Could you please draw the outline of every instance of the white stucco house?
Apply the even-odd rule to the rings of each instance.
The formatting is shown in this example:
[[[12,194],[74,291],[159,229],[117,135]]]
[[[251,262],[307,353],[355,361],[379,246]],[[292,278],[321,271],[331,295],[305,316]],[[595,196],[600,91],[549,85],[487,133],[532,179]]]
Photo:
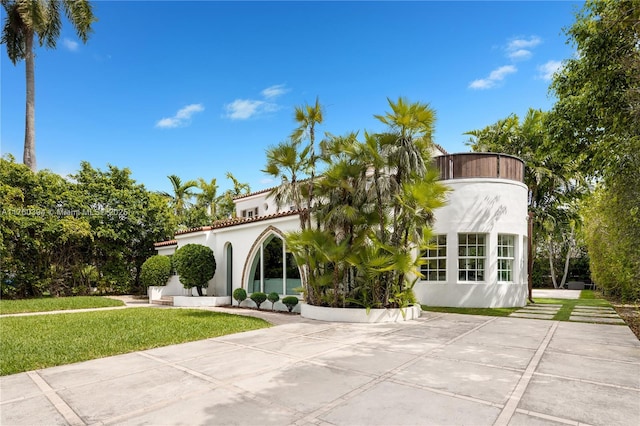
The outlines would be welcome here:
[[[438,146],[433,156],[442,181],[452,189],[447,196],[447,204],[435,212],[435,247],[422,254],[428,262],[421,268],[425,277],[414,286],[418,302],[432,306],[467,307],[506,307],[525,306],[528,292],[527,249],[528,242],[527,187],[523,182],[524,164],[521,159],[509,155],[490,153],[472,153],[448,154]],[[156,243],[155,247],[159,255],[171,255],[181,246],[192,243],[207,245],[214,251],[217,264],[217,270],[207,289],[208,296],[230,296],[236,288],[243,287],[249,294],[255,291],[277,292],[281,295],[298,295],[293,289],[301,286],[299,271],[283,239],[284,233],[300,229],[298,212],[287,208],[278,209],[274,201],[269,197],[270,188],[234,199],[237,217],[216,222],[209,226],[179,232],[173,240]],[[150,289],[150,301],[169,295],[186,295],[178,276],[171,276],[167,286]]]

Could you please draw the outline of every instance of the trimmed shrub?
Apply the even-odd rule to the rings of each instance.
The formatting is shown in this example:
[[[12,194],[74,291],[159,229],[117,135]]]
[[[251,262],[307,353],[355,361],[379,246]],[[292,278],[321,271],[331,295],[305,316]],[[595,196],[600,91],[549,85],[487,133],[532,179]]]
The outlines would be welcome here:
[[[298,298],[295,296],[287,296],[282,299],[282,302],[288,309],[290,313],[292,310],[299,302]]]
[[[261,292],[253,292],[250,297],[253,302],[257,305],[257,309],[260,310],[260,306],[266,299],[267,301],[267,296],[265,293]]]
[[[274,307],[275,303],[279,301],[280,297],[278,293],[276,292],[272,292],[267,295],[267,299],[272,303],[272,310],[274,310]]]
[[[238,307],[245,300],[247,299],[247,292],[242,288],[238,288],[233,291],[233,297],[238,303]]]
[[[168,256],[158,255],[154,255],[146,260],[141,266],[140,279],[141,283],[146,287],[153,286],[165,286],[171,274],[171,260]]]
[[[202,288],[208,286],[208,281],[214,276],[216,269],[216,263],[213,251],[209,247],[198,244],[187,244],[176,251],[173,257],[175,267],[181,282],[186,289],[196,287],[199,296],[202,296]]]

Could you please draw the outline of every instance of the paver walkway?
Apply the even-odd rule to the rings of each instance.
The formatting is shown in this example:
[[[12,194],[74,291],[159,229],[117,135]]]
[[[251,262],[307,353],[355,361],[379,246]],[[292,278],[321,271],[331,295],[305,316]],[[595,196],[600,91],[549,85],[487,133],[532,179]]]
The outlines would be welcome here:
[[[424,312],[422,318],[402,324],[341,324],[298,320],[265,329],[2,377],[0,381],[0,425],[106,425],[110,424],[191,425],[484,425],[640,425],[640,343],[628,327],[608,325],[477,316]]]
[[[582,306],[575,306],[570,314],[569,321],[612,324],[623,325],[626,323],[622,319],[612,307]],[[509,317],[552,320],[562,306],[561,304],[530,304],[510,314]],[[550,290],[546,289],[534,289],[533,294],[534,298],[574,299],[578,299],[580,294],[580,290],[570,290],[554,289]]]

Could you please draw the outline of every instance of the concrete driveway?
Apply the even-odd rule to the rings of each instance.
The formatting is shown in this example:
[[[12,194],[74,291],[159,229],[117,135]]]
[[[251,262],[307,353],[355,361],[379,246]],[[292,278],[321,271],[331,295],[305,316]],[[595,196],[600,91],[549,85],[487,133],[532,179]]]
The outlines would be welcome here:
[[[640,343],[627,326],[573,323],[516,318],[500,318],[424,312],[420,319],[403,324],[338,324],[300,320],[265,329],[13,375],[0,378],[1,425],[99,424],[164,425],[439,425],[640,425]]]

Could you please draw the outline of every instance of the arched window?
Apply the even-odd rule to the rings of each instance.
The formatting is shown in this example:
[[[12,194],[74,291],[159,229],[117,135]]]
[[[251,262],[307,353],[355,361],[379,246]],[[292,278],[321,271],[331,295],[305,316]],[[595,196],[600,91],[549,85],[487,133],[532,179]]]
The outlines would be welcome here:
[[[279,294],[289,295],[297,293],[293,289],[301,286],[300,274],[296,263],[292,254],[286,251],[285,243],[282,238],[274,234],[263,241],[255,255],[251,265],[249,276],[248,289],[249,293],[261,291],[266,293],[275,292]]]
[[[233,291],[233,251],[232,246],[229,242],[226,247],[226,279],[227,277],[226,288],[227,296],[231,296]]]

